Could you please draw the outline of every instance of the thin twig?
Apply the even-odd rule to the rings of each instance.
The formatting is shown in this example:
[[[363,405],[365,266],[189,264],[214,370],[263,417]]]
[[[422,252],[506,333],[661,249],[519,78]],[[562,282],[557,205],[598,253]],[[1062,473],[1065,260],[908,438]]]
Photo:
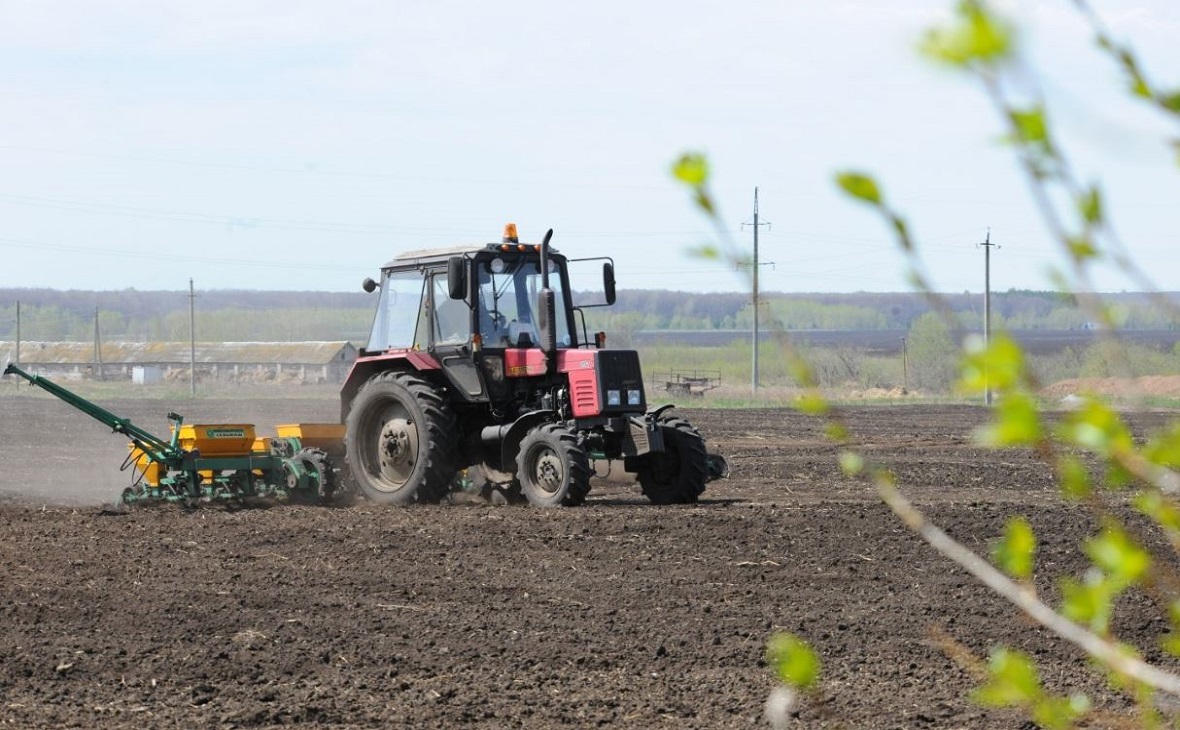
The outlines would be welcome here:
[[[975,553],[956,541],[931,522],[887,480],[878,480],[878,491],[882,499],[896,515],[936,550],[966,570],[978,580],[1019,608],[1034,620],[1064,640],[1075,645],[1112,670],[1135,681],[1180,698],[1180,676],[1164,671],[1133,656],[1117,644],[1102,638],[1066,618],[1038,599],[1032,591],[1015,582]]]

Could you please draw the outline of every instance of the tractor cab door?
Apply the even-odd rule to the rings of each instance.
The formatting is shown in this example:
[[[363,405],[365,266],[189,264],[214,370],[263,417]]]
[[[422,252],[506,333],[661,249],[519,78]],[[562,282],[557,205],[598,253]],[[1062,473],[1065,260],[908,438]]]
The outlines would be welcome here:
[[[473,328],[473,313],[465,300],[449,298],[446,275],[441,271],[430,276],[427,320],[430,327],[430,343],[429,350],[439,362],[448,381],[469,400],[481,400],[486,398],[482,374],[476,365],[471,344]]]

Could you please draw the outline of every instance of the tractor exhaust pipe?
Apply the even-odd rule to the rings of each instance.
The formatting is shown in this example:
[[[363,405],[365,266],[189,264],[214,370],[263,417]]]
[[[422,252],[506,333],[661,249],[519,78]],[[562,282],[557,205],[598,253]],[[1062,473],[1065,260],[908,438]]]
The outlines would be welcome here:
[[[546,233],[541,244],[540,255],[540,261],[542,281],[542,289],[547,291],[550,287],[549,272],[548,264],[550,242],[553,235],[553,229],[550,228]]]
[[[541,349],[546,357],[546,366],[549,373],[555,372],[556,364],[556,354],[555,297],[554,291],[550,288],[549,273],[549,245],[554,231],[550,228],[545,235],[541,245],[540,256],[540,261],[542,288],[538,295],[537,309],[538,315],[538,327]]]

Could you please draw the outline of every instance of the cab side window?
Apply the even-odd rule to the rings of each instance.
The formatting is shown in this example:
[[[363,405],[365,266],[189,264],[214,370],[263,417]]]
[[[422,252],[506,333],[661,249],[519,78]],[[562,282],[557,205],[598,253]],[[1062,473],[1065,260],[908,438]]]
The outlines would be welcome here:
[[[370,351],[380,351],[391,348],[410,348],[426,337],[426,329],[420,326],[420,313],[424,299],[424,288],[421,276],[415,272],[401,272],[388,275],[382,284],[381,292],[369,341],[366,349]]]
[[[445,273],[431,276],[432,327],[434,344],[460,344],[469,341],[471,332],[471,312],[464,300],[453,300],[449,298]]]

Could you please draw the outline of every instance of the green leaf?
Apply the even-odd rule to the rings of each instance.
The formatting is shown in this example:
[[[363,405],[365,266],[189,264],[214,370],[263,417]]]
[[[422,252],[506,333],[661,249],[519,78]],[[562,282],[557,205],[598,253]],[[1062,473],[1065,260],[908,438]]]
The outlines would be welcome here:
[[[1038,726],[1047,730],[1062,730],[1073,727],[1079,719],[1089,711],[1091,705],[1088,697],[1081,694],[1076,694],[1069,697],[1044,697],[1033,703],[1031,715]]]
[[[878,185],[872,177],[865,174],[854,172],[843,172],[837,174],[836,181],[839,187],[853,197],[868,203],[879,206],[882,202],[882,197]]]
[[[1091,187],[1082,192],[1079,196],[1078,203],[1078,207],[1083,218],[1088,224],[1093,225],[1100,223],[1103,217],[1103,209],[1100,191],[1095,187]]]
[[[1155,436],[1142,448],[1142,455],[1153,463],[1170,468],[1180,468],[1180,423],[1173,423],[1165,430]]]
[[[795,407],[801,412],[807,415],[818,416],[828,413],[829,405],[826,399],[819,392],[810,391],[797,398],[795,402]]]
[[[720,250],[714,245],[707,244],[691,248],[688,252],[690,256],[707,260],[718,260],[721,256]]]
[[[1001,569],[1014,578],[1025,580],[1031,577],[1036,544],[1036,540],[1032,527],[1025,518],[1017,517],[1009,521],[1003,539],[993,547],[992,556]]]
[[[1085,551],[1097,567],[1105,573],[1119,590],[1136,583],[1146,574],[1152,562],[1150,553],[1139,546],[1117,525],[1112,524],[1105,527],[1098,536],[1087,541],[1085,545]]]
[[[1061,613],[1069,619],[1087,626],[1094,632],[1101,636],[1108,635],[1110,619],[1113,609],[1113,601],[1117,593],[1114,586],[1098,571],[1092,571],[1087,574],[1085,582],[1080,582],[1072,578],[1065,578],[1061,584],[1062,604]]]
[[[1012,56],[1013,32],[1010,27],[988,11],[982,3],[965,0],[958,5],[956,21],[950,26],[932,29],[926,33],[919,47],[924,54],[936,61],[958,67],[965,67],[973,65],[994,65]]]
[[[1031,659],[1022,652],[1002,647],[993,651],[989,657],[988,674],[988,682],[975,693],[976,700],[987,706],[996,707],[1013,707],[1030,705],[1041,696],[1039,677]]]
[[[850,437],[848,430],[842,425],[838,423],[828,423],[825,427],[825,434],[827,438],[835,442],[840,443],[846,442]]]
[[[986,345],[982,337],[970,337],[965,343],[966,355],[960,369],[960,387],[968,391],[981,393],[988,387],[996,391],[1007,391],[1024,385],[1028,379],[1023,349],[1009,336],[1002,332],[994,335]]]
[[[1067,499],[1078,500],[1087,497],[1092,491],[1089,472],[1084,463],[1076,457],[1071,455],[1064,455],[1058,458],[1057,466],[1061,492]]]
[[[1143,77],[1136,74],[1131,77],[1130,89],[1133,95],[1145,98],[1151,98],[1152,94],[1150,88]]]
[[[715,215],[716,209],[711,197],[704,187],[698,187],[694,194],[694,201],[704,212],[710,215]]]
[[[1031,395],[1023,392],[1012,392],[1004,395],[998,402],[993,412],[994,416],[993,422],[977,430],[975,434],[976,441],[982,445],[991,448],[1005,448],[1017,446],[1035,446],[1045,437],[1037,402]]]
[[[675,178],[688,185],[695,187],[703,186],[708,182],[709,174],[709,166],[706,156],[700,153],[685,153],[674,163],[672,171]]]
[[[1130,80],[1130,88],[1133,94],[1140,97],[1149,99],[1153,97],[1150,87],[1142,73],[1133,55],[1126,48],[1119,48],[1117,54],[1119,61],[1128,75]]]
[[[1009,109],[1009,117],[1013,124],[1015,132],[1016,141],[1043,148],[1047,148],[1049,143],[1048,130],[1043,108],[1036,107],[1028,110]]]
[[[895,214],[890,213],[889,218],[890,224],[898,238],[898,242],[902,249],[907,252],[912,251],[914,246],[905,220]]]
[[[843,472],[849,476],[856,476],[862,473],[865,467],[865,463],[863,458],[859,453],[852,451],[841,451],[838,458],[840,466]]]
[[[1133,502],[1136,509],[1146,516],[1150,518],[1174,536],[1180,535],[1180,507],[1172,500],[1166,497],[1158,491],[1153,490],[1142,492],[1136,496]]]
[[[1168,611],[1172,631],[1161,638],[1160,644],[1163,649],[1174,656],[1180,656],[1180,600],[1174,600],[1169,604]]]
[[[1111,490],[1118,490],[1126,488],[1133,484],[1135,480],[1134,475],[1130,472],[1119,462],[1112,459],[1107,463],[1104,475],[1104,486]]]
[[[1176,113],[1180,113],[1180,91],[1162,93],[1157,95],[1159,103],[1167,110]]]
[[[804,358],[797,356],[789,356],[786,363],[788,372],[798,385],[806,387],[812,386],[816,381],[814,372],[811,366]]]
[[[1110,407],[1093,398],[1084,398],[1082,406],[1068,414],[1059,428],[1060,435],[1067,442],[1104,456],[1108,456],[1131,449],[1133,445],[1131,434],[1124,422]]]
[[[1071,257],[1078,262],[1082,262],[1099,257],[1099,251],[1092,239],[1089,235],[1075,237],[1071,236],[1066,238],[1066,246]]]
[[[821,668],[821,663],[818,655],[805,641],[789,633],[782,632],[772,636],[768,643],[767,650],[768,662],[775,671],[780,680],[798,689],[808,689],[817,681]]]
[[[1180,656],[1180,634],[1173,632],[1161,637],[1160,645],[1163,650],[1174,656]]]

